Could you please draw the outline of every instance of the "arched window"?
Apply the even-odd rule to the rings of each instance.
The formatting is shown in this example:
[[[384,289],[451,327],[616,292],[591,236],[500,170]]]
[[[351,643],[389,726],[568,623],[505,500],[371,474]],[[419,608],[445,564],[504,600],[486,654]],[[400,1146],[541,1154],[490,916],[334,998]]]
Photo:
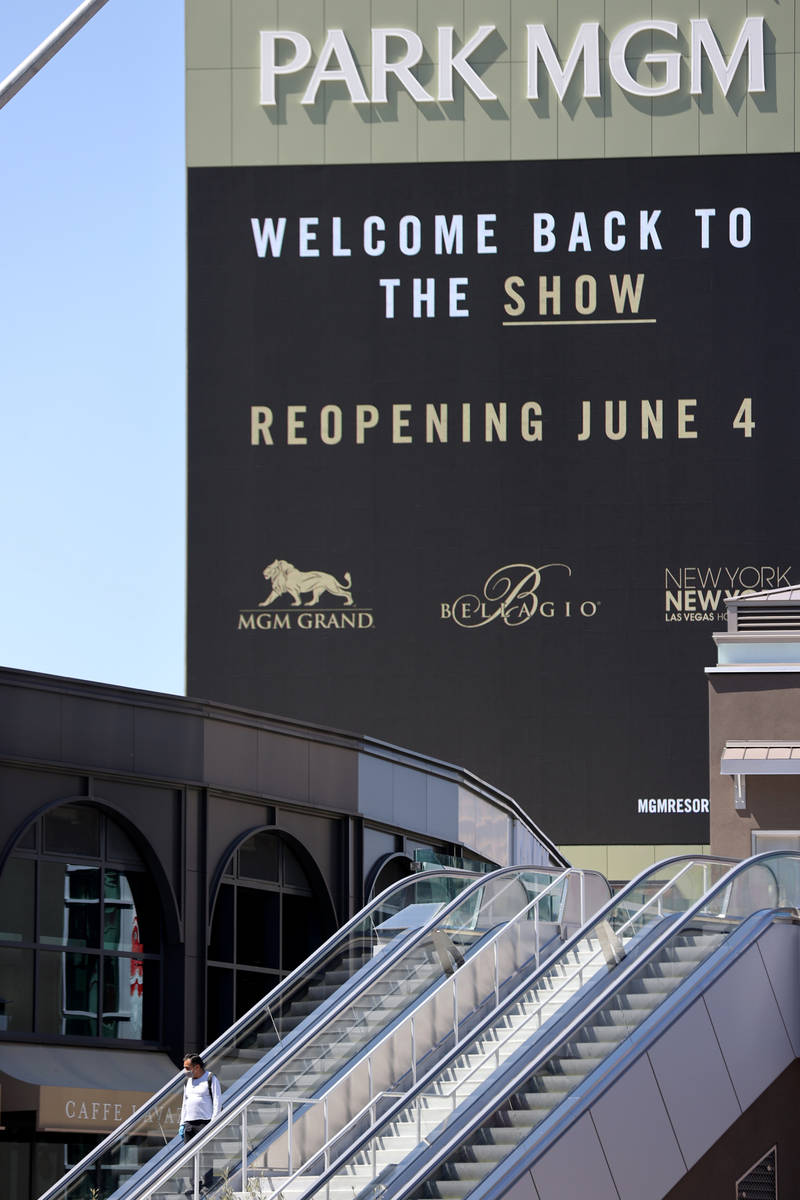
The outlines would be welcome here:
[[[214,1038],[267,993],[334,931],[335,923],[330,902],[321,884],[316,889],[308,875],[314,871],[310,863],[308,869],[282,835],[266,831],[251,836],[229,859],[215,899],[209,944],[208,973],[208,1042]]]
[[[157,1041],[161,1038],[161,918],[156,889],[139,853],[121,827],[99,810],[86,804],[70,803],[48,811],[24,832],[0,874],[0,1030],[13,1034]]]

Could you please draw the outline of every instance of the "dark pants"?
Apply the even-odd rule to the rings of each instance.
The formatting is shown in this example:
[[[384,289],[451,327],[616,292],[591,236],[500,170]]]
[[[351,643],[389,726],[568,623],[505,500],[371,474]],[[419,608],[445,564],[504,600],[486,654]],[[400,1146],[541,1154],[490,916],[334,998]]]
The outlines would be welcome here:
[[[209,1124],[209,1120],[198,1120],[194,1121],[187,1121],[184,1125],[184,1142],[188,1142],[198,1133]]]
[[[184,1122],[184,1143],[189,1141],[209,1124],[209,1120],[197,1120]],[[201,1179],[200,1184],[201,1188],[210,1188],[213,1177],[212,1171],[209,1169]],[[190,1190],[185,1194],[190,1195],[193,1193],[193,1179],[193,1174],[190,1183]]]

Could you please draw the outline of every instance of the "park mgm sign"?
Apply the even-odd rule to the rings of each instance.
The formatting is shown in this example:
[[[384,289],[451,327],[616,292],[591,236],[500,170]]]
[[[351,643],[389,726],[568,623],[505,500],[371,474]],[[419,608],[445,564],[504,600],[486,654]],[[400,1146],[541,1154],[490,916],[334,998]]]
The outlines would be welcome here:
[[[601,32],[609,39],[608,63],[611,76],[622,91],[633,97],[654,98],[673,95],[681,90],[682,41],[689,46],[689,93],[699,97],[713,78],[726,96],[742,63],[746,59],[747,93],[765,92],[765,21],[760,15],[744,19],[730,55],[726,56],[708,18],[690,19],[687,30],[674,21],[652,19],[633,22],[610,34],[596,21],[582,22],[570,47],[554,44],[544,23],[527,24],[522,31],[527,100],[539,100],[545,74],[562,102],[573,80],[579,80],[583,99],[601,99]],[[370,69],[361,68],[344,29],[329,28],[316,54],[310,37],[294,29],[260,30],[260,104],[268,108],[278,105],[280,84],[311,68],[300,104],[314,106],[324,83],[342,84],[352,105],[386,104],[390,77],[419,105],[454,101],[455,78],[481,102],[494,103],[505,99],[492,90],[470,60],[477,55],[485,63],[497,34],[497,26],[483,23],[457,49],[454,26],[437,26],[435,50],[425,44],[417,31],[402,27],[370,28]],[[435,55],[433,78],[424,87],[418,69],[428,54]],[[650,78],[639,79],[629,64],[629,57],[650,68]],[[650,38],[659,42],[659,49],[642,50]]]

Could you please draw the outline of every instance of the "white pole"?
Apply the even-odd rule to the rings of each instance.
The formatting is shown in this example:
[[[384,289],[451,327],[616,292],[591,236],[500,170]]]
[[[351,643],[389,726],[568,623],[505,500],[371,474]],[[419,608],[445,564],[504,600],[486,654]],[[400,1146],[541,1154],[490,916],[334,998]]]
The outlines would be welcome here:
[[[13,98],[46,63],[103,7],[107,0],[85,0],[74,12],[13,71],[0,84],[0,109]]]

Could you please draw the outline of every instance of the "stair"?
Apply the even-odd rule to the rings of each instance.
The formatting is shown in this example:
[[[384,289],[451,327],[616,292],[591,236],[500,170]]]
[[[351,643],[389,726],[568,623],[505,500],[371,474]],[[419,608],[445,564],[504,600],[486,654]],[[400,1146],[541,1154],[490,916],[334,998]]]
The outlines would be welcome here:
[[[570,999],[598,969],[605,969],[598,942],[591,937],[557,963],[462,1053],[440,1072],[427,1094],[399,1114],[370,1145],[369,1149],[352,1160],[329,1182],[331,1200],[350,1200],[375,1180],[376,1174],[395,1165],[418,1146],[421,1139],[428,1137],[504,1063],[538,1032],[542,1025]],[[269,1196],[280,1188],[284,1200],[297,1200],[310,1185],[307,1176],[287,1185],[285,1177],[273,1172],[264,1172],[260,1193],[254,1190],[259,1173],[258,1162],[248,1171],[253,1181],[252,1193],[235,1193],[237,1200],[253,1200],[253,1195]],[[571,1085],[565,1077],[558,1077],[551,1084],[551,1104],[555,1105]],[[490,1168],[504,1153],[500,1147],[488,1145],[482,1149]]]
[[[415,1193],[415,1200],[463,1200],[513,1150],[641,1023],[724,938],[724,933],[714,932],[686,934],[663,950],[659,960],[648,964],[645,974],[632,980],[580,1030],[576,1038],[566,1043],[490,1116],[470,1140],[458,1148]]]

